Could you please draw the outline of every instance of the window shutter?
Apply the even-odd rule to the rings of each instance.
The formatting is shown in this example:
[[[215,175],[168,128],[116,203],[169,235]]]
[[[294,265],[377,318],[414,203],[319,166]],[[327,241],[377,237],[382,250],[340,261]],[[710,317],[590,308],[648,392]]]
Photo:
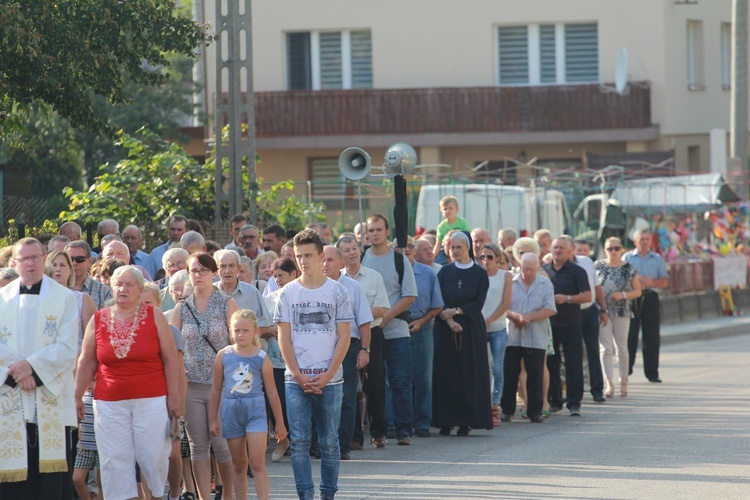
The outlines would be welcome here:
[[[501,85],[524,84],[529,84],[528,45],[528,28],[524,26],[499,27],[498,45],[499,63],[499,81]]]
[[[310,32],[299,32],[297,33],[287,33],[287,40],[288,78],[288,87],[290,90],[311,89],[311,84],[310,44]]]
[[[540,43],[540,79],[541,83],[556,83],[556,74],[555,25],[541,25],[539,29]]]
[[[338,160],[332,159],[330,160],[312,160],[311,166],[312,193],[316,201],[320,201],[329,202],[333,200],[340,200],[346,193],[346,182],[338,167]]]
[[[321,32],[319,36],[320,48],[320,71],[321,89],[339,89],[343,88],[342,75],[341,32]]]
[[[566,82],[593,82],[599,80],[598,54],[598,31],[596,22],[585,24],[565,24],[565,68]]]
[[[372,55],[371,34],[369,30],[351,31],[351,37],[352,79],[352,88],[372,88],[373,84],[372,79]]]

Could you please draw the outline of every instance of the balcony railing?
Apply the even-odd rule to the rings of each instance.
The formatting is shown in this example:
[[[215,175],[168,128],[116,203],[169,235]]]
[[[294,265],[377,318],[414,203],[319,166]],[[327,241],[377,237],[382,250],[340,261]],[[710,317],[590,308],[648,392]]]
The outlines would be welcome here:
[[[255,94],[257,136],[266,137],[369,134],[407,134],[547,132],[584,130],[645,128],[651,126],[650,89],[648,85],[632,85],[627,95],[602,91],[598,84],[556,86],[443,88],[260,92]]]

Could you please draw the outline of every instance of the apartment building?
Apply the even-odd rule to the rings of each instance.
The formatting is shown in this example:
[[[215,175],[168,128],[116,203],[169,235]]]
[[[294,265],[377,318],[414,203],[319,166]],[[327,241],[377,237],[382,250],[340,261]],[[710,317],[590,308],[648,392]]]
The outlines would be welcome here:
[[[674,151],[674,169],[691,173],[709,170],[709,131],[729,128],[730,90],[731,0],[253,0],[252,5],[252,54],[256,112],[256,140],[259,157],[258,175],[271,182],[280,180],[315,181],[303,191],[328,201],[347,192],[335,183],[339,178],[336,160],[346,146],[364,147],[379,164],[389,144],[406,141],[417,149],[420,164],[447,165],[423,170],[433,176],[466,175],[478,164],[507,183],[520,182],[519,176],[535,176],[535,172],[515,169],[513,160],[523,162],[537,157],[537,165],[555,169],[584,168],[587,154]],[[216,92],[216,51],[209,47],[198,75],[205,81],[204,101],[208,117],[213,115]],[[617,60],[627,50],[627,91],[618,94],[614,88]],[[215,18],[215,0],[195,0],[194,13],[209,23]],[[214,133],[211,121],[204,135],[207,139]],[[249,57],[243,45],[239,57]]]

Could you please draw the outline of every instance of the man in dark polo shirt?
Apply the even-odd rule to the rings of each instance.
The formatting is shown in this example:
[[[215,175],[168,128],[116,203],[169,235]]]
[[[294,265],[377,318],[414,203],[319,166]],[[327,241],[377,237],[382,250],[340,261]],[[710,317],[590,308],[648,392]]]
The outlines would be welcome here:
[[[547,364],[550,375],[548,398],[551,412],[558,411],[562,408],[563,402],[560,372],[560,362],[561,348],[564,353],[567,394],[567,406],[572,416],[581,416],[580,408],[583,391],[582,338],[580,305],[591,300],[592,294],[585,269],[569,261],[573,248],[566,240],[557,238],[553,241],[551,246],[552,262],[543,266],[553,285],[557,310],[557,314],[550,318],[552,329],[555,354],[547,357]]]

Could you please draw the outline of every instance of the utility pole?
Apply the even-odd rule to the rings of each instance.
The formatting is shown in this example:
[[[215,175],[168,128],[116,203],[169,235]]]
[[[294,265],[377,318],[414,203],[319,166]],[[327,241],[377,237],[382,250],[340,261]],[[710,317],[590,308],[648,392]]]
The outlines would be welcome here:
[[[247,163],[250,193],[248,218],[253,222],[257,221],[255,158],[255,127],[252,58],[252,31],[251,0],[226,0],[227,12],[222,12],[222,0],[217,0],[216,5],[216,82],[215,129],[216,151],[215,189],[216,197],[215,214],[217,221],[222,219],[222,202],[228,202],[230,215],[242,213],[244,201],[243,164]],[[230,170],[226,180],[228,188],[225,193],[225,180],[223,171],[225,166]],[[222,133],[224,125],[229,127],[228,137],[225,141]],[[244,83],[245,92],[241,91]],[[224,88],[229,89],[225,95]]]
[[[748,134],[748,0],[733,0],[732,5],[731,81],[731,106],[730,127],[731,131],[730,154],[734,166],[735,184],[738,193],[743,200],[748,200],[748,150],[747,146]]]

